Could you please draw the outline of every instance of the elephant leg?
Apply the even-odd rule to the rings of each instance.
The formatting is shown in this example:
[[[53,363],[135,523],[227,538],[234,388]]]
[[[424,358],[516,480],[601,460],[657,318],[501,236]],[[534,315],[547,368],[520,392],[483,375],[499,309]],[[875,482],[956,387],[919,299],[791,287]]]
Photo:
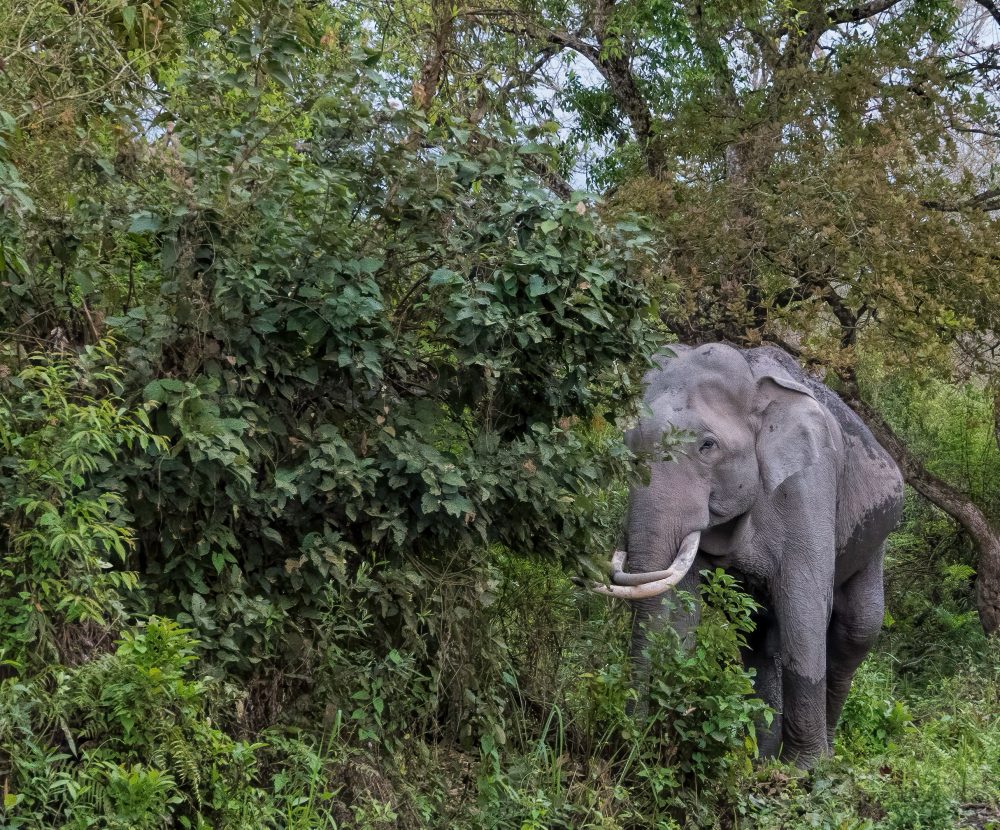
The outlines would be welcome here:
[[[828,746],[832,752],[835,729],[856,671],[873,646],[880,632],[884,614],[883,549],[877,557],[835,591],[833,610],[827,641],[827,682],[826,705],[828,737]]]
[[[762,718],[756,724],[757,742],[760,756],[765,758],[776,757],[780,749],[782,737],[782,680],[779,630],[776,617],[772,611],[764,609],[760,612],[756,620],[755,629],[749,637],[746,646],[741,652],[744,667],[755,671],[753,682],[755,692],[774,712],[773,719],[769,727]]]
[[[776,598],[776,610],[780,627],[782,675],[782,758],[804,768],[811,767],[818,757],[827,753],[826,707],[826,637],[832,610],[832,555],[829,568],[806,565],[787,568],[781,577],[781,587]]]

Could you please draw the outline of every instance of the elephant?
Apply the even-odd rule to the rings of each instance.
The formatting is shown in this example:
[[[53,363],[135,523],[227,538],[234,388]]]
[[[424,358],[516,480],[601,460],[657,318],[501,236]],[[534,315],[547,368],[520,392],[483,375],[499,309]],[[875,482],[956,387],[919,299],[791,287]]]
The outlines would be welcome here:
[[[885,542],[902,515],[903,481],[898,467],[860,419],[832,390],[808,376],[785,350],[771,346],[743,349],[716,342],[693,348],[676,345],[654,359],[656,366],[644,377],[644,413],[624,437],[630,450],[648,461],[648,479],[631,487],[623,538],[612,558],[610,583],[588,583],[593,590],[633,602],[632,660],[641,679],[649,631],[670,621],[684,638],[698,622],[698,610],[672,614],[667,593],[673,585],[694,593],[703,568],[721,568],[734,575],[762,607],[742,658],[746,667],[755,670],[754,691],[776,712],[770,727],[758,730],[759,751],[807,768],[832,750],[834,731],[855,672],[873,646],[884,617],[883,565]],[[679,432],[692,439],[665,453],[664,438]]]

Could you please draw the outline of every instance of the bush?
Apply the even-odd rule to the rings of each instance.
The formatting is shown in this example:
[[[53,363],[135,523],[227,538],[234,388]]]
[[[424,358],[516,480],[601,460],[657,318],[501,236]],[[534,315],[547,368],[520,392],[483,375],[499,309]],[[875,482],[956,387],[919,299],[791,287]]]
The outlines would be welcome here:
[[[694,649],[687,649],[671,630],[650,635],[651,676],[649,714],[641,719],[629,713],[629,701],[635,698],[629,673],[628,628],[620,617],[597,614],[559,638],[566,663],[560,676],[563,686],[546,696],[551,703],[523,726],[525,736],[501,752],[491,744],[484,756],[485,773],[479,781],[484,827],[678,827],[677,821],[710,821],[714,811],[735,799],[756,755],[755,723],[771,718],[766,706],[752,695],[752,679],[742,667],[739,650],[752,626],[753,600],[737,590],[733,579],[720,571],[710,575],[701,592],[706,606]],[[532,633],[536,639],[560,634],[560,624]],[[529,595],[526,604],[536,607]]]
[[[0,657],[16,665],[38,667],[52,662],[81,660],[124,620],[123,599],[139,584],[136,573],[125,570],[134,540],[118,465],[129,450],[155,455],[164,443],[151,433],[144,411],[128,408],[122,399],[121,370],[115,365],[110,343],[87,349],[80,357],[33,355],[14,372],[0,373],[0,513],[0,541],[6,551],[0,577]]]
[[[160,614],[192,630],[214,672],[243,679],[260,697],[251,704],[254,727],[268,726],[322,674],[330,649],[358,647],[357,666],[387,671],[399,657],[442,709],[428,718],[473,744],[494,703],[481,699],[471,720],[465,694],[477,695],[474,673],[449,674],[438,651],[463,622],[452,615],[435,630],[440,598],[424,600],[435,573],[446,577],[497,545],[568,560],[610,527],[606,511],[595,509],[607,482],[626,474],[628,457],[608,419],[627,416],[657,338],[645,324],[653,309],[641,277],[645,238],[638,225],[607,225],[584,194],[564,202],[543,189],[525,162],[533,148],[472,139],[468,125],[400,104],[392,66],[380,73],[377,54],[329,45],[344,12],[289,1],[274,15],[264,7],[163,21],[186,31],[158,73],[155,122],[145,134],[148,100],[124,86],[113,114],[88,113],[74,170],[65,170],[59,131],[27,133],[4,119],[3,164],[65,185],[2,217],[6,253],[0,265],[12,301],[0,308],[0,329],[45,345],[54,331],[67,351],[114,331],[118,402],[164,441],[162,455],[136,448],[88,472],[83,483],[126,541],[101,572],[103,581],[129,590],[100,594],[88,613],[121,604],[112,616]],[[364,634],[331,646],[330,633],[345,605],[365,624]],[[90,15],[80,18],[81,34],[105,43],[109,21]],[[62,32],[63,13],[55,6],[37,22]],[[18,627],[34,606],[26,601],[11,618]],[[19,349],[4,345],[0,357],[13,366]],[[364,732],[386,731],[378,711]],[[458,601],[455,610],[476,604],[476,590]],[[423,701],[405,717],[427,714]]]
[[[698,627],[694,647],[686,650],[673,630],[651,636],[650,720],[645,729],[642,777],[646,777],[657,805],[676,805],[684,802],[678,795],[678,785],[705,796],[709,799],[729,796],[741,773],[747,773],[757,752],[755,726],[760,720],[769,723],[773,714],[760,699],[753,696],[752,676],[743,668],[740,651],[753,627],[752,615],[758,606],[751,597],[737,590],[735,578],[717,569],[700,588],[705,605],[704,618]]]
[[[194,642],[175,623],[153,617],[145,626],[125,631],[115,651],[70,670],[59,669],[28,679],[7,679],[0,690],[5,722],[18,725],[0,735],[0,751],[10,762],[6,827],[102,826],[128,828],[167,827],[167,815],[199,818],[213,814],[224,827],[254,767],[251,748],[235,743],[211,725],[204,712],[205,685],[186,677],[194,660]]]
[[[838,749],[846,750],[853,755],[864,756],[890,748],[890,742],[897,741],[912,725],[912,716],[903,702],[896,698],[891,678],[885,666],[863,663],[855,676],[850,693],[842,712],[837,735]]]

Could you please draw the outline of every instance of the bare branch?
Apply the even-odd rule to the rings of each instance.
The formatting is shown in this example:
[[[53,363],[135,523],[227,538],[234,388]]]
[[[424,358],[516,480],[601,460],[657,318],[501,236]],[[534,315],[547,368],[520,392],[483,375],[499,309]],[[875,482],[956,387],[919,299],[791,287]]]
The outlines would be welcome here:
[[[983,136],[991,138],[1000,139],[1000,131],[969,125],[964,125],[957,122],[953,117],[949,119],[951,128],[957,132]]]

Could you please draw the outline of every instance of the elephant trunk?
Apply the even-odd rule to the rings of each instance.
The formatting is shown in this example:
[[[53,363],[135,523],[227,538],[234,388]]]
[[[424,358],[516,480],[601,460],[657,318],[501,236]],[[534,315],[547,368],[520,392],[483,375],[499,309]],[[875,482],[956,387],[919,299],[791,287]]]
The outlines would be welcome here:
[[[693,570],[694,561],[698,554],[701,532],[697,530],[686,533],[677,548],[677,554],[669,567],[662,571],[642,571],[642,566],[650,561],[641,554],[647,551],[637,547],[630,547],[628,559],[639,572],[623,575],[619,578],[635,579],[639,583],[633,586],[618,585],[610,586],[609,590],[634,592],[629,598],[633,600],[633,624],[631,650],[633,660],[639,670],[638,674],[641,679],[646,661],[643,655],[647,645],[648,634],[659,629],[669,622],[683,640],[689,640],[697,623],[697,612],[690,614],[681,612],[671,598],[670,587],[678,586],[692,592],[698,576]]]
[[[673,610],[667,596],[670,588],[679,585],[690,591],[694,590],[697,576],[691,571],[699,549],[702,530],[709,526],[710,516],[708,483],[695,477],[681,464],[652,465],[649,484],[633,489],[630,495],[627,543],[619,545],[612,558],[612,584],[576,580],[579,584],[599,593],[631,601],[633,606],[633,624],[631,648],[634,684],[638,692],[634,713],[640,715],[645,711],[649,666],[647,650],[649,633],[660,629],[669,620],[683,641],[689,641],[697,622],[697,609],[689,613]]]
[[[655,587],[667,581],[666,577],[634,587],[637,592],[648,589],[632,601],[633,613],[630,652],[632,667],[632,685],[637,697],[629,704],[628,711],[641,720],[647,716],[649,703],[650,660],[648,646],[650,634],[661,631],[665,625],[670,625],[684,644],[690,645],[700,616],[697,606],[692,610],[682,609],[670,600],[670,595]],[[677,558],[668,571],[675,570],[676,580],[670,577],[670,584],[674,585],[682,583],[685,590],[694,591],[692,580],[698,577],[690,570],[698,551],[700,532],[694,531],[684,538]],[[645,574],[634,574],[630,576],[642,576]]]
[[[635,714],[642,716],[648,703],[649,660],[648,637],[669,624],[686,643],[691,641],[698,619],[697,609],[689,611],[678,607],[671,599],[673,585],[693,592],[697,580],[694,565],[698,552],[702,530],[710,525],[709,492],[704,483],[686,477],[686,470],[680,465],[666,465],[653,469],[649,487],[633,489],[630,499],[627,544],[628,576],[621,567],[617,583],[609,588],[632,592],[633,622],[631,641],[631,655],[633,663],[633,684],[637,692]]]

